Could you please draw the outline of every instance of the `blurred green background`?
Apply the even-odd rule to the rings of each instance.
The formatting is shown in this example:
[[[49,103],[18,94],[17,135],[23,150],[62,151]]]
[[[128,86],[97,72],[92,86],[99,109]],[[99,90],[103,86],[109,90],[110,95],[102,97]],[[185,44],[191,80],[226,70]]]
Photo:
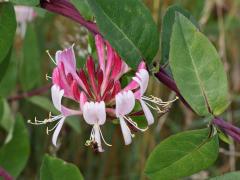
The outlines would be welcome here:
[[[45,74],[51,75],[51,72],[54,66],[46,52],[47,49],[53,57],[56,51],[60,49],[65,48],[75,43],[75,50],[79,66],[83,64],[89,52],[94,53],[94,48],[91,48],[92,38],[84,28],[72,21],[61,16],[48,13],[36,9],[38,16],[33,22],[29,23],[24,40],[16,36],[11,58],[10,64],[5,75],[0,82],[0,95],[2,98],[0,102],[0,113],[1,123],[0,140],[2,146],[5,139],[11,132],[11,123],[21,118],[22,116],[26,125],[30,140],[30,151],[25,151],[29,156],[26,166],[18,179],[38,179],[42,158],[45,153],[58,157],[68,162],[72,162],[79,167],[86,180],[95,179],[120,179],[146,179],[144,172],[145,163],[150,153],[157,144],[170,135],[185,130],[199,128],[205,126],[207,120],[197,117],[180,102],[174,103],[169,113],[162,116],[155,115],[155,123],[149,130],[144,133],[137,133],[132,144],[129,147],[124,145],[120,127],[108,122],[102,129],[107,141],[112,142],[112,148],[105,148],[105,152],[100,154],[94,153],[92,149],[84,145],[89,136],[91,128],[78,117],[73,117],[64,125],[59,139],[61,143],[60,148],[55,148],[51,143],[51,135],[47,135],[44,126],[33,126],[27,123],[28,119],[34,119],[35,115],[39,119],[43,119],[47,117],[50,111],[53,113],[57,111],[51,106],[50,89],[50,81],[45,80]],[[163,15],[169,6],[175,4],[179,4],[193,15],[199,23],[200,28],[214,44],[218,51],[221,57],[228,75],[230,96],[231,96],[232,103],[229,108],[223,116],[228,121],[240,126],[240,5],[240,0],[144,0],[146,4],[151,11],[154,19],[157,24],[160,32]],[[216,163],[211,168],[185,179],[203,179],[223,173],[240,169],[239,157],[240,145],[233,142],[229,143],[221,142],[220,154]],[[175,95],[154,78],[152,78],[148,89],[148,95],[152,95],[160,97],[164,100],[172,99]],[[20,139],[13,146],[17,152],[24,141]],[[161,53],[160,51],[155,59],[156,63],[160,61]]]

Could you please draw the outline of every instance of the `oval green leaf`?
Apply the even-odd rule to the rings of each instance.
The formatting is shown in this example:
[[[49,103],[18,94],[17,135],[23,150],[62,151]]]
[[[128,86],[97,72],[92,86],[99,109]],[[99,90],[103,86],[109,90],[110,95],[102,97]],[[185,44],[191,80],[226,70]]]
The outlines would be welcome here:
[[[83,180],[83,177],[80,172],[78,168],[74,165],[70,163],[66,163],[66,162],[60,159],[54,157],[48,156],[50,155],[45,155],[45,156],[42,163],[40,171],[40,180]]]
[[[236,172],[227,173],[221,176],[219,176],[209,179],[212,180],[236,180],[240,179],[240,171],[236,171]]]
[[[21,172],[24,168],[27,162],[29,156],[30,150],[30,146],[28,133],[23,120],[21,116],[18,116],[16,119],[13,131],[12,139],[2,147],[1,146],[0,153],[0,166],[1,166],[9,172],[12,176],[17,177]]]
[[[89,5],[92,10],[96,16],[97,24],[102,34],[110,43],[114,47],[121,57],[125,60],[127,64],[134,68],[136,68],[139,62],[144,58],[149,64],[156,54],[158,50],[159,44],[159,37],[156,25],[155,24],[148,9],[144,5],[142,1],[136,0],[88,0]]]
[[[176,179],[187,176],[191,175],[212,165],[218,156],[218,152],[219,146],[218,141],[218,137],[219,136],[215,135],[209,139],[209,129],[199,129],[201,130],[186,131],[172,136],[168,138],[158,145],[150,155],[146,165],[145,172],[150,179],[162,179],[166,180],[171,179]]]
[[[16,29],[16,25],[15,12],[12,4],[10,3],[0,3],[0,63],[2,62],[9,52],[9,51],[12,46],[13,41],[15,34]]]
[[[226,76],[223,65],[218,54],[216,50],[209,40],[185,17],[177,12],[174,25],[171,39],[170,56],[170,65],[173,75],[175,81],[180,91],[183,96],[195,111],[200,115],[207,115],[211,113],[215,115],[218,115],[224,111],[227,107],[229,103],[228,100],[228,85]]]

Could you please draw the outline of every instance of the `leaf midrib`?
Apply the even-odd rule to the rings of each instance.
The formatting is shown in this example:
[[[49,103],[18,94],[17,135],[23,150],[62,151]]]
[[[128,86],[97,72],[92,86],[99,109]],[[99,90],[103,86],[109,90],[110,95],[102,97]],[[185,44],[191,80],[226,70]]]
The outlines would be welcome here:
[[[205,102],[208,112],[211,113],[211,109],[210,105],[208,101],[207,94],[204,92],[208,92],[205,89],[204,85],[201,79],[196,65],[194,61],[193,62],[194,57],[193,59],[190,49],[190,47],[189,47],[184,35],[181,22],[179,22],[180,26],[180,30],[186,46],[186,48],[188,52],[191,59],[192,64],[194,69],[195,74],[199,83],[201,92]],[[196,32],[194,32],[194,36],[193,40],[194,40],[196,36]]]

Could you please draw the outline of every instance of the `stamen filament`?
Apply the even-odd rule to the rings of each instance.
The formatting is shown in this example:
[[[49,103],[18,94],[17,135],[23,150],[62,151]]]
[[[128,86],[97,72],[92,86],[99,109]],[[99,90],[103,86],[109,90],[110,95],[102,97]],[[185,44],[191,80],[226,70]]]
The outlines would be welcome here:
[[[49,50],[46,50],[46,52],[50,58],[52,62],[56,65],[57,65],[56,61],[53,59],[49,52]]]

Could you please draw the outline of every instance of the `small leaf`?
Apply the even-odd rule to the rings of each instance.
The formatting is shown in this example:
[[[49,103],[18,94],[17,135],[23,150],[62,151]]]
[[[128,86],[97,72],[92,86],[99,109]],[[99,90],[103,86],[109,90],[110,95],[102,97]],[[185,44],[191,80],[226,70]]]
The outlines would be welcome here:
[[[200,115],[207,115],[212,112],[214,115],[218,115],[224,111],[227,107],[229,103],[228,100],[228,86],[226,74],[222,63],[218,54],[216,50],[209,40],[185,17],[178,13],[175,19],[172,35],[171,41],[170,56],[170,65],[174,79],[180,91],[183,96],[195,111]]]
[[[48,156],[50,155],[45,155],[45,156],[42,163],[40,171],[40,180],[83,180],[83,177],[78,168],[74,165],[70,163],[66,163],[66,162],[60,159],[54,157]]]
[[[88,20],[90,20],[93,16],[93,14],[88,4],[87,0],[80,0],[82,1],[76,0],[71,0],[72,4],[77,8],[81,15],[83,15],[84,18]]]
[[[20,78],[23,89],[26,90],[32,89],[34,87],[38,84],[39,84],[40,80],[41,69],[40,66],[40,54],[38,45],[38,41],[36,33],[36,31],[34,28],[33,24],[28,24],[26,35],[24,40],[23,55],[24,58],[22,63],[21,66],[21,72],[20,70],[21,75]]]
[[[14,9],[12,4],[10,3],[4,2],[6,3],[0,3],[0,63],[2,62],[7,55],[7,54],[11,53],[8,51],[11,49],[15,34],[16,28],[16,22]]]
[[[148,159],[147,164],[145,170],[146,174],[152,179],[165,179],[163,180],[172,179],[176,179],[187,176],[191,175],[199,171],[207,168],[214,163],[218,155],[218,148],[219,148],[217,135],[212,136],[214,137],[209,138],[209,129],[199,129],[201,130],[186,131],[172,136],[168,138],[158,145],[151,154]]]
[[[23,120],[19,115],[16,119],[13,132],[13,136],[10,142],[9,142],[2,147],[1,146],[0,153],[0,166],[1,166],[9,172],[12,176],[17,177],[21,172],[24,168],[27,162],[29,156],[30,150],[30,145],[29,140],[28,133]]]
[[[40,4],[40,0],[10,0],[10,2],[12,2],[18,5],[26,5],[31,6],[29,5],[34,6],[35,6]]]
[[[158,33],[157,28],[149,11],[140,0],[88,0],[89,5],[96,17],[97,23],[101,33],[110,43],[114,47],[121,57],[125,60],[127,64],[134,68],[136,68],[140,61],[144,58],[149,64],[156,54],[158,50],[159,44],[159,37]]]
[[[175,19],[175,15],[177,11],[178,12],[185,16],[187,18],[197,27],[198,27],[197,22],[191,14],[180,6],[178,5],[171,5],[167,10],[163,18],[162,33],[161,32],[162,41],[161,39],[162,58],[160,64],[162,65],[166,65],[164,64],[168,63],[170,46],[170,41],[173,27]]]
[[[211,180],[235,180],[240,179],[240,171],[235,171],[237,172],[232,172],[224,174],[225,175],[215,177],[210,179]]]

